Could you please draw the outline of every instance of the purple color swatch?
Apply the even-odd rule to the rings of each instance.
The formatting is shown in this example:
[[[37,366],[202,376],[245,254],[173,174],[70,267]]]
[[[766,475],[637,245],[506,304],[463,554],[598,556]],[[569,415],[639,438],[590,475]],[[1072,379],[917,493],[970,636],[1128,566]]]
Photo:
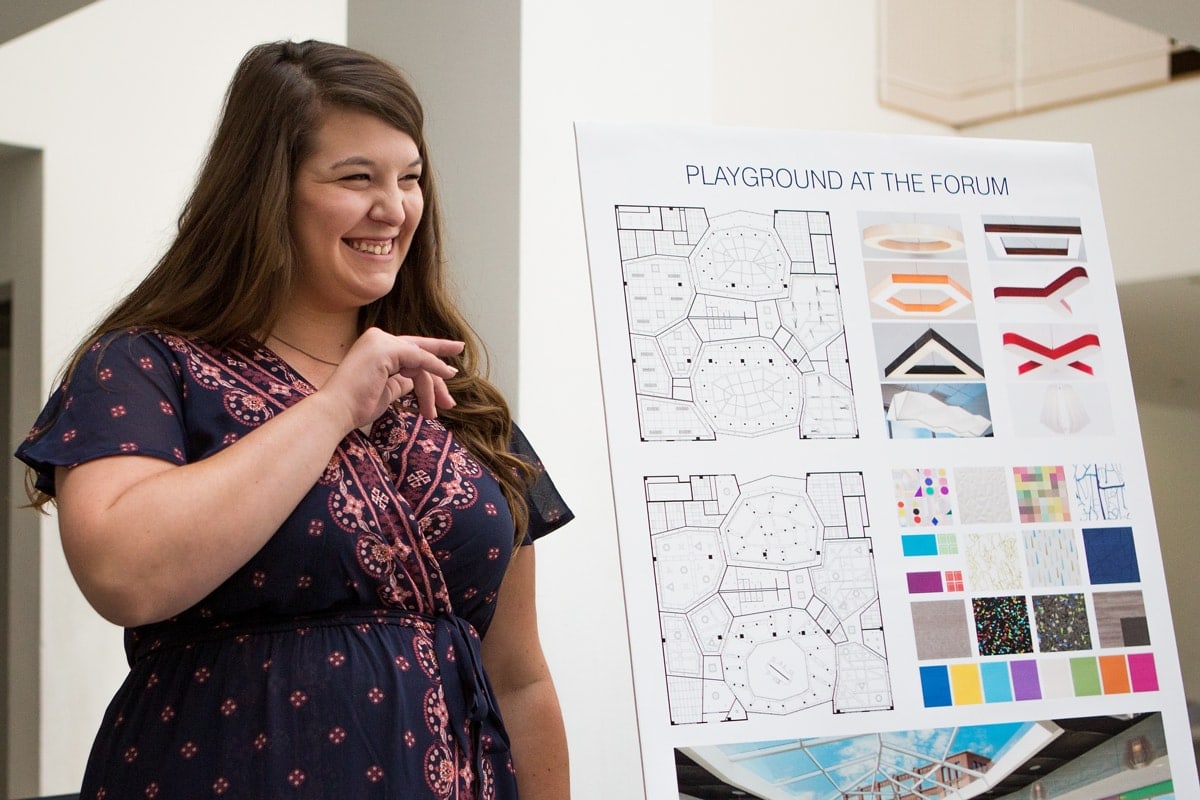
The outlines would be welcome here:
[[[1018,701],[1025,700],[1036,700],[1042,697],[1036,662],[1032,660],[1010,662],[1014,699]]]
[[[929,593],[939,593],[943,591],[942,578],[940,571],[928,571],[924,572],[911,572],[907,573],[908,590],[910,594]]]

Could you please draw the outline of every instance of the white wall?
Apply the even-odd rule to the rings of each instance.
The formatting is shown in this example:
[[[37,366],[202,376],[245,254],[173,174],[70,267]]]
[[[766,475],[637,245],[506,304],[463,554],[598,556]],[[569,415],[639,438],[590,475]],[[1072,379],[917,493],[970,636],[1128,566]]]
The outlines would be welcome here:
[[[522,424],[578,517],[576,522],[539,544],[539,590],[542,633],[564,707],[572,753],[573,797],[577,800],[643,797],[605,437],[572,124],[577,118],[708,123],[712,121],[713,48],[713,3],[693,0],[613,0],[575,4],[558,0],[525,0],[522,4],[520,244],[521,263],[520,324],[521,359],[520,392]]]
[[[753,3],[719,0],[714,5],[714,122],[730,125],[818,130],[855,131],[935,135],[954,133],[949,127],[881,107],[877,101],[879,28],[876,2],[819,2],[815,0],[757,0]]]
[[[208,139],[225,87],[239,58],[252,43],[281,38],[345,39],[346,0],[178,0],[103,0],[0,47],[0,141],[44,150],[43,300],[41,314],[44,350],[38,381],[45,395],[64,357],[104,308],[151,266],[167,240]],[[41,730],[26,733],[41,742],[39,785],[12,785],[15,794],[76,792],[84,761],[105,706],[126,671],[118,629],[101,621],[79,596],[62,558],[53,519],[41,524]]]
[[[519,276],[518,266],[520,55],[520,0],[438,0],[349,0],[348,44],[389,60],[405,72],[419,95],[426,111],[426,129],[446,222],[446,255],[457,300],[491,355],[491,380],[516,404],[519,361],[517,313]]]

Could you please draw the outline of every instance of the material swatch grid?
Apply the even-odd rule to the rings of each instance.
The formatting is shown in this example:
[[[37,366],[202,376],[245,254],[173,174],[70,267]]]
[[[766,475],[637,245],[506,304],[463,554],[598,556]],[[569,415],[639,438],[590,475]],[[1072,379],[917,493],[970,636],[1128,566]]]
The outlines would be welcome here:
[[[1002,467],[920,468],[893,471],[900,535],[923,700],[926,707],[1154,691],[1159,687],[1152,652],[1102,652],[1146,648],[1151,645],[1132,526],[1104,521],[1128,522],[1131,513],[1112,485],[1097,492],[1096,475],[1119,475],[1120,465],[1079,464]],[[925,504],[929,512],[914,513],[913,506],[923,494],[938,505]],[[937,532],[907,532],[915,527],[938,528]],[[1101,497],[1111,512],[1096,513]],[[1008,517],[1002,520],[998,510],[1008,508]]]

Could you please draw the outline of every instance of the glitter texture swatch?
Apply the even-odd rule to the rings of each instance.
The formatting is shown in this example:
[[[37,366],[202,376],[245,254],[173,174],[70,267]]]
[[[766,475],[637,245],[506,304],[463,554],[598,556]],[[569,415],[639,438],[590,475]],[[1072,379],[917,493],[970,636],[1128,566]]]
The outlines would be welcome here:
[[[1085,600],[1083,594],[1034,595],[1032,602],[1040,652],[1054,652],[1088,650],[1092,647]]]
[[[1024,596],[973,598],[972,603],[976,634],[980,656],[987,656],[1032,653],[1033,649],[1026,600]]]

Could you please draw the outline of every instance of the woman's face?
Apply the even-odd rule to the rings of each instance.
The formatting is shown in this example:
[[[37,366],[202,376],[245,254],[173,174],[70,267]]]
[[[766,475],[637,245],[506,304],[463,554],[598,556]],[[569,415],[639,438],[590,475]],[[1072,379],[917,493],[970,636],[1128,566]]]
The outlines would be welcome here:
[[[293,301],[318,312],[343,312],[358,309],[390,292],[423,212],[423,197],[419,182],[423,164],[413,138],[374,116],[364,112],[334,108],[327,113],[315,134],[311,154],[299,165],[294,180],[290,225],[300,261]]]

